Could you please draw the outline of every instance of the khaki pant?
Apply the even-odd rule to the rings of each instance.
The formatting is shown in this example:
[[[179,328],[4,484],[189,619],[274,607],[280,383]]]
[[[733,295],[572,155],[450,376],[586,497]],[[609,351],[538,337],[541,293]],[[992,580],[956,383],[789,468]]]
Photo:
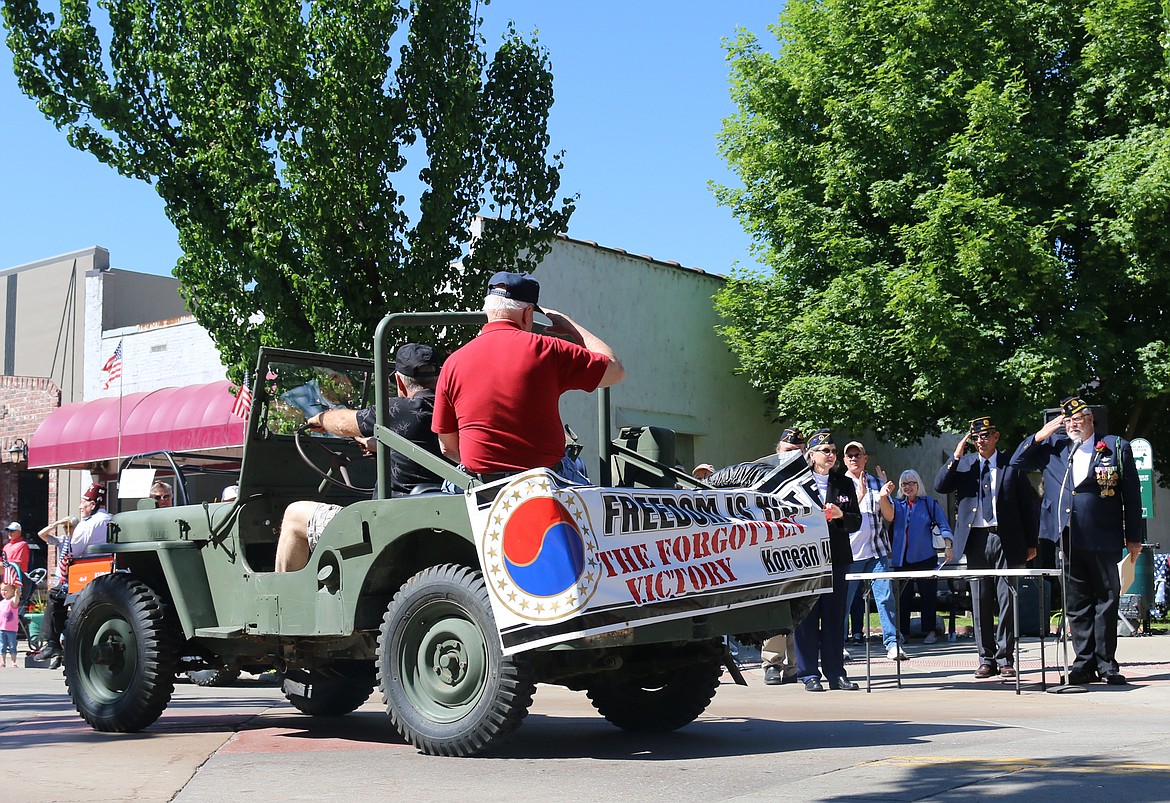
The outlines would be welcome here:
[[[761,648],[762,661],[765,666],[771,665],[776,666],[783,670],[783,676],[787,679],[796,679],[796,663],[795,642],[793,634],[783,634],[771,637],[764,642]]]

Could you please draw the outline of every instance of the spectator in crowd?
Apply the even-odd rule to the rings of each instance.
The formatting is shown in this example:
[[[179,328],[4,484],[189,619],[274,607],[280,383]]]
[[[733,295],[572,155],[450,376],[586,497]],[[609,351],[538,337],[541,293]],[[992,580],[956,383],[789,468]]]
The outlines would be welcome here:
[[[708,463],[700,463],[693,468],[691,475],[696,479],[702,481],[706,480],[710,475],[714,473],[714,467]]]
[[[765,668],[764,679],[765,685],[779,685],[797,680],[795,640],[794,633],[790,633],[774,635],[764,641],[761,650],[761,657]],[[794,452],[804,452],[805,439],[800,429],[792,427],[783,430],[774,450],[776,458],[781,458]]]
[[[41,660],[48,660],[50,670],[61,666],[60,636],[63,632],[66,615],[65,601],[67,596],[69,568],[73,560],[84,557],[90,545],[106,543],[108,539],[108,524],[111,517],[105,509],[105,487],[95,482],[84,491],[79,505],[80,519],[71,517],[63,518],[48,525],[37,534],[41,537],[46,538],[57,545],[57,561],[55,574],[49,588],[46,606],[42,621],[42,638],[44,646],[35,654]],[[58,538],[52,535],[60,525],[65,527],[65,537]]]
[[[861,516],[861,526],[850,535],[853,561],[848,569],[849,573],[876,573],[890,571],[891,545],[889,527],[881,512],[880,497],[882,489],[887,481],[885,473],[880,466],[876,467],[877,476],[867,472],[868,456],[864,445],[856,440],[846,444],[844,452],[845,464],[845,476],[853,482]],[[887,580],[873,580],[871,586],[873,599],[878,613],[882,631],[883,645],[890,660],[904,660],[906,656],[899,643],[899,636],[895,618],[893,584]],[[853,580],[848,582],[845,606],[847,612],[851,610],[862,581]]]
[[[626,375],[613,350],[603,341],[564,314],[547,308],[543,312],[553,324],[544,335],[533,333],[534,315],[538,310],[539,283],[526,273],[498,272],[490,278],[483,309],[489,319],[479,335],[453,353],[443,366],[437,390],[432,428],[437,433],[443,454],[486,483],[533,468],[550,468],[569,481],[587,483],[566,459],[565,434],[559,411],[560,396],[571,389],[590,391],[619,383]]]
[[[972,419],[968,431],[955,447],[953,457],[942,466],[935,479],[935,492],[943,494],[956,493],[955,554],[966,554],[968,569],[1020,569],[1036,555],[1038,523],[1035,492],[1024,472],[1010,466],[1007,454],[997,449],[1000,432],[988,416]],[[976,678],[1015,677],[1014,595],[1008,578],[974,579],[972,588],[975,637],[980,663],[975,672]],[[967,443],[975,445],[975,454],[965,454]],[[993,618],[999,613],[998,629]]]
[[[896,498],[890,498],[894,491],[893,483],[889,482],[883,487],[879,500],[883,516],[892,526],[892,552],[891,567],[896,570],[909,571],[936,570],[939,566],[932,533],[936,528],[944,540],[946,562],[950,563],[953,553],[953,536],[945,513],[937,501],[924,493],[925,487],[917,471],[911,469],[903,472],[899,478],[899,490]],[[937,640],[937,578],[909,580],[903,586],[899,600],[900,629],[903,634],[909,634],[913,596],[916,587],[921,600],[921,620],[924,643],[931,644]]]
[[[2,553],[4,562],[11,564],[14,568],[4,567],[2,582],[16,585],[20,583],[20,576],[28,572],[30,555],[29,546],[24,536],[21,524],[17,521],[12,521],[6,529],[8,540],[3,547]],[[15,567],[20,568],[18,573]]]
[[[801,432],[795,428],[787,428],[783,432],[773,454],[757,460],[735,464],[717,470],[706,479],[707,484],[714,488],[740,488],[753,487],[774,471],[781,462],[793,460],[802,453],[805,440]],[[793,632],[774,635],[765,639],[761,647],[761,656],[764,668],[764,681],[766,685],[779,685],[796,680],[796,654]]]
[[[1110,685],[1126,685],[1115,657],[1120,589],[1118,564],[1125,549],[1133,563],[1142,549],[1140,487],[1129,441],[1096,431],[1094,414],[1084,400],[1073,395],[1060,402],[1061,415],[1052,419],[1017,447],[1010,465],[1024,471],[1044,471],[1044,495],[1039,522],[1044,538],[1060,542],[1066,558],[1067,612],[1075,658],[1067,680],[1072,685],[1086,684],[1099,679]]]
[[[18,666],[16,645],[19,626],[19,613],[18,608],[19,600],[17,586],[7,583],[0,583],[0,667],[6,666],[6,656],[11,656],[13,669]]]
[[[173,491],[172,487],[169,483],[162,481],[156,481],[150,489],[149,494],[150,498],[155,501],[157,507],[162,508],[173,506]]]
[[[833,589],[830,593],[819,595],[811,611],[796,628],[795,641],[797,660],[797,675],[807,691],[824,691],[821,681],[821,671],[833,690],[858,690],[858,685],[848,679],[844,666],[844,643],[846,581],[845,576],[852,561],[850,534],[861,526],[861,518],[852,481],[839,472],[832,471],[837,461],[837,448],[828,429],[821,429],[809,438],[806,453],[813,474],[805,488],[816,503],[824,508],[829,528]]]
[[[221,493],[221,501],[225,502],[234,501],[238,498],[239,490],[238,484],[233,484],[225,487]]]

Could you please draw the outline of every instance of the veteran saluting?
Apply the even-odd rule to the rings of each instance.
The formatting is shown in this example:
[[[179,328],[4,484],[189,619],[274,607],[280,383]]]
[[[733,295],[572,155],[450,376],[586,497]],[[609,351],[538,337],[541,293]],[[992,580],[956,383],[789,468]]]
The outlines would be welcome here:
[[[1054,418],[1019,445],[1010,462],[1013,467],[1044,472],[1044,493],[1040,517],[1041,536],[1058,542],[1066,555],[1067,577],[1067,610],[1075,656],[1068,680],[1070,684],[1083,685],[1099,679],[1113,686],[1127,683],[1115,659],[1120,585],[1117,565],[1125,548],[1133,562],[1141,549],[1141,507],[1139,483],[1130,444],[1124,438],[1095,431],[1093,412],[1081,398],[1074,396],[1061,401],[1061,416]],[[1057,434],[1062,425],[1066,433]]]

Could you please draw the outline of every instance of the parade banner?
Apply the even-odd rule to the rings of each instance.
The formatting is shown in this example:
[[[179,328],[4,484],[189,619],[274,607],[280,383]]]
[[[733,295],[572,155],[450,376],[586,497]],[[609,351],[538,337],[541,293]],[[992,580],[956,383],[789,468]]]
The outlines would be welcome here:
[[[551,471],[533,470],[469,491],[466,496],[481,563],[505,654],[651,623],[821,593],[832,588],[828,529],[823,512],[799,481],[807,478],[807,469],[770,493],[756,490],[681,490],[614,488],[570,485]]]

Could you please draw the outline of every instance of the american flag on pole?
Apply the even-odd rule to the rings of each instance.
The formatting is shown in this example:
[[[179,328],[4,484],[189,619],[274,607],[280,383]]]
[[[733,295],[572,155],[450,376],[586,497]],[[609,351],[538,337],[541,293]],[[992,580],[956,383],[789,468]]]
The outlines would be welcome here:
[[[101,370],[108,375],[103,385],[103,390],[108,389],[113,381],[120,378],[122,374],[123,358],[123,342],[120,340],[112,356],[106,362]]]
[[[252,392],[250,386],[249,374],[246,372],[242,383],[238,391],[232,410],[233,415],[243,419],[247,419],[249,415],[252,404]]]

